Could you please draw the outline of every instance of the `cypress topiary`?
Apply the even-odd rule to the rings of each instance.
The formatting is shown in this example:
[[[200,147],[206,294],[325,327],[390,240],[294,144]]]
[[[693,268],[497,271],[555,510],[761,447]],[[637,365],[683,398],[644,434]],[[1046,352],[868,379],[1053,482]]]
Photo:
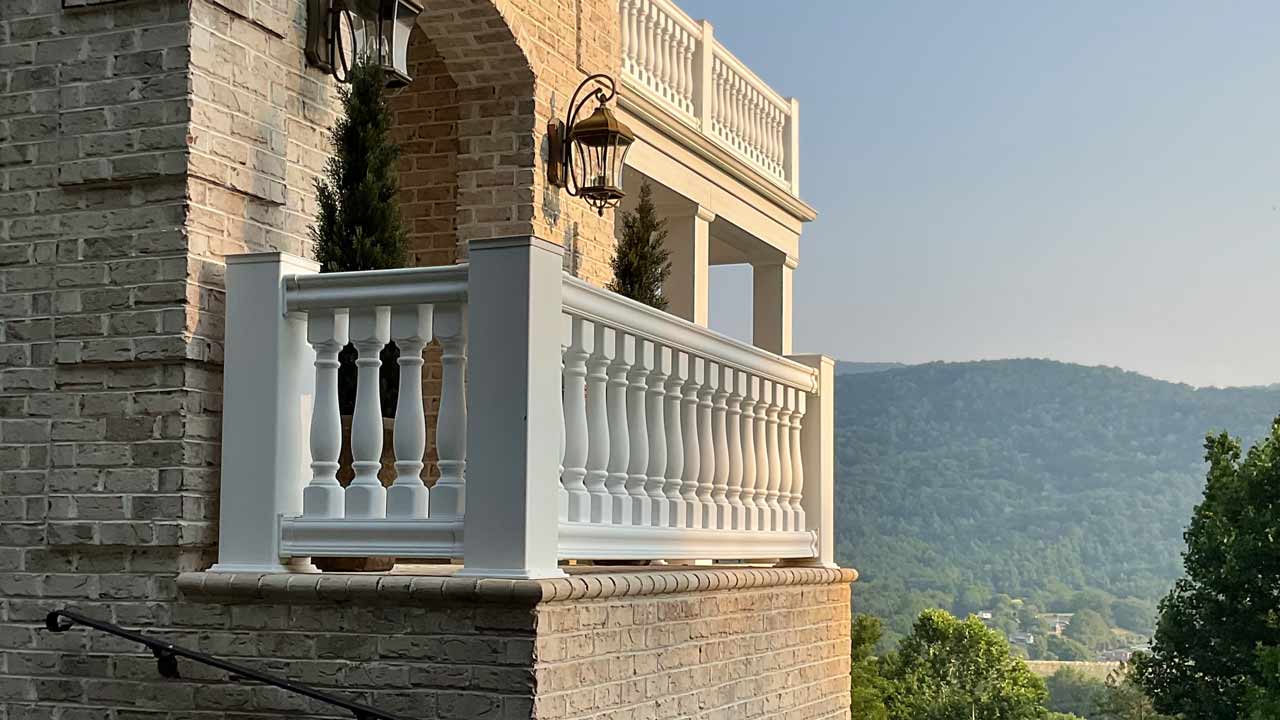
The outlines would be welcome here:
[[[326,164],[324,175],[315,181],[319,211],[310,233],[316,257],[325,272],[384,269],[404,266],[406,258],[406,232],[402,225],[398,199],[399,190],[398,167],[400,148],[391,138],[392,116],[387,101],[383,71],[378,64],[362,59],[352,68],[349,85],[340,86],[339,92],[343,113],[329,133],[334,152]]]
[[[406,263],[406,233],[400,216],[398,166],[400,147],[391,139],[392,116],[388,105],[383,72],[378,64],[362,58],[353,66],[348,84],[338,87],[343,112],[329,133],[333,149],[322,176],[315,181],[318,210],[316,223],[309,229],[314,251],[322,272],[362,271],[403,267]],[[393,342],[381,350],[380,395],[383,416],[394,416],[398,393],[397,348]],[[348,345],[340,353],[338,392],[340,411],[346,416],[354,411],[357,380],[355,347]]]
[[[659,309],[666,309],[668,302],[662,295],[662,287],[671,272],[670,252],[663,246],[668,233],[665,219],[658,218],[652,197],[652,188],[646,180],[641,186],[636,210],[622,213],[623,231],[612,260],[614,278],[607,289]]]

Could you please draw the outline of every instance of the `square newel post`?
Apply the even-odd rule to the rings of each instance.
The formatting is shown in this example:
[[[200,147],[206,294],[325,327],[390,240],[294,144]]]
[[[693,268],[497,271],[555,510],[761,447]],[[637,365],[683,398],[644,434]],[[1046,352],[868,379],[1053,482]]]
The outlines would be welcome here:
[[[675,213],[667,216],[668,235],[664,245],[670,252],[671,272],[663,286],[663,296],[668,302],[667,312],[703,326],[708,325],[709,285],[709,254],[710,224],[716,217],[715,213],[697,205],[686,214]]]
[[[753,264],[753,344],[760,348],[779,355],[789,355],[792,349],[792,316],[794,260],[788,258],[783,261],[771,264]]]
[[[835,359],[819,354],[790,355],[791,360],[816,369],[818,389],[808,397],[806,411],[802,420],[800,441],[804,478],[801,502],[807,529],[817,531],[817,558],[792,564],[816,565],[832,568],[837,567],[834,557],[834,466],[835,384]]]
[[[714,84],[713,71],[715,38],[712,24],[705,19],[700,22],[700,35],[697,40],[693,62],[695,114],[704,133],[710,133],[712,129]]]
[[[514,237],[470,242],[469,302],[468,447],[463,575],[530,579],[564,576],[558,565],[558,510],[561,386],[562,247],[535,237]]]
[[[282,253],[253,253],[226,257],[226,321],[218,561],[211,570],[219,572],[276,572],[312,569],[304,559],[287,566],[280,558],[279,516],[300,514],[304,489],[310,477],[308,435],[310,399],[314,396],[315,354],[307,339],[305,314],[286,313],[282,284],[285,276],[317,273],[320,266],[310,260]]]

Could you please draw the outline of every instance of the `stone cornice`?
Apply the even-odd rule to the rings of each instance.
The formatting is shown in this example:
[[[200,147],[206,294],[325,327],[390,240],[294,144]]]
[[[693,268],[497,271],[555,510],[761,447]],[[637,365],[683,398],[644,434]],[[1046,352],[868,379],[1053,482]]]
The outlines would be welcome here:
[[[566,578],[539,580],[514,580],[463,578],[452,575],[456,568],[444,566],[412,566],[401,571],[384,574],[286,574],[190,572],[179,575],[176,583],[185,598],[202,602],[277,602],[293,604],[335,603],[359,603],[383,605],[423,605],[469,603],[527,606],[569,601],[710,592],[805,585],[848,584],[858,579],[853,569],[809,567],[725,567],[665,566],[631,569],[565,568],[574,573]]]

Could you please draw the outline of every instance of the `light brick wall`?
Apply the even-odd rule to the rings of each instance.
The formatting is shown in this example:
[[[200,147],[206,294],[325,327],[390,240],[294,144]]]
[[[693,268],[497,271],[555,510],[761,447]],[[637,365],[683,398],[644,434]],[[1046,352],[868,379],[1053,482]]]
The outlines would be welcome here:
[[[178,579],[182,601],[170,606],[147,600],[146,591],[174,592],[172,581],[115,582],[109,589],[116,600],[81,603],[84,612],[136,626],[183,645],[342,694],[387,711],[443,720],[665,720],[676,717],[703,720],[844,720],[849,718],[849,572],[811,569],[671,569],[627,572],[595,572],[552,581],[474,581],[440,575],[320,576],[187,574]],[[7,674],[0,678],[0,695],[7,703],[8,717],[102,718],[109,707],[121,718],[218,720],[288,712],[340,718],[342,713],[261,685],[227,681],[224,675],[180,660],[184,682],[158,678],[153,658],[129,644],[82,628],[55,635],[37,627],[52,593],[71,591],[68,587],[36,584],[17,588],[10,603],[21,615],[0,629]]]

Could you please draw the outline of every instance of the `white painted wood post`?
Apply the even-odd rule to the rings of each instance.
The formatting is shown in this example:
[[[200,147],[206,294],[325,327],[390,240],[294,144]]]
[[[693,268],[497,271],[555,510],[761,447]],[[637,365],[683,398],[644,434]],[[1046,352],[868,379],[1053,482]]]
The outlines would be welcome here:
[[[443,520],[461,518],[465,511],[465,497],[468,417],[466,391],[467,355],[467,313],[465,304],[447,304],[434,307],[433,334],[440,343],[442,364],[441,396],[436,428],[437,463],[440,475],[429,496],[429,518]]]
[[[563,397],[565,424],[565,438],[564,467],[562,482],[567,494],[567,520],[575,522],[584,522],[589,519],[590,507],[589,496],[584,482],[588,449],[586,403],[586,361],[589,355],[586,334],[589,328],[583,319],[574,317],[571,321],[571,342],[565,354],[564,386]]]
[[[388,307],[360,307],[351,309],[349,329],[351,342],[357,350],[357,389],[355,409],[351,425],[351,442],[354,476],[345,493],[345,517],[350,518],[381,518],[386,516],[386,491],[378,477],[381,466],[384,428],[381,407],[379,370],[381,365],[380,352],[388,344],[390,332],[390,315]]]
[[[303,516],[319,518],[341,518],[344,511],[344,491],[337,479],[342,440],[340,410],[337,389],[340,351],[348,343],[348,312],[344,309],[317,309],[310,312],[307,318],[307,338],[315,353],[315,390],[310,432],[312,479],[303,492]]]
[[[697,43],[693,59],[694,79],[694,114],[698,119],[705,134],[711,132],[712,122],[714,83],[712,73],[714,47],[715,43],[713,25],[709,22],[703,19],[700,24],[701,33]]]
[[[793,298],[793,276],[796,263],[791,258],[780,262],[753,264],[753,345],[770,352],[781,355],[790,354],[792,342]]]
[[[834,556],[834,430],[835,418],[834,395],[834,359],[822,355],[790,355],[790,359],[815,369],[818,374],[818,390],[809,396],[800,433],[800,442],[804,474],[804,490],[801,501],[807,527],[817,532],[817,557],[807,563],[833,568],[837,567]]]
[[[532,236],[470,242],[469,335],[470,346],[468,435],[484,445],[484,451],[469,457],[462,575],[530,579],[565,576],[557,564],[558,551],[557,472],[559,464],[559,386],[562,297],[563,248]]]
[[[225,343],[223,414],[218,561],[210,570],[217,572],[279,572],[312,568],[304,557],[284,561],[280,556],[279,516],[300,514],[302,507],[302,492],[312,474],[306,436],[314,388],[314,353],[307,341],[305,314],[285,314],[282,280],[288,275],[317,273],[320,267],[312,261],[280,252],[227,256],[227,319]]]
[[[785,157],[786,177],[790,185],[791,194],[798,197],[800,192],[799,144],[800,140],[799,117],[800,112],[798,99],[790,98],[790,110],[786,125],[786,153]]]
[[[398,347],[399,386],[393,438],[396,475],[393,485],[387,490],[386,517],[407,518],[426,518],[428,510],[428,491],[422,480],[423,458],[426,447],[426,426],[422,390],[423,350],[432,337],[432,307],[428,305],[395,306],[391,312],[390,324],[391,338]]]

